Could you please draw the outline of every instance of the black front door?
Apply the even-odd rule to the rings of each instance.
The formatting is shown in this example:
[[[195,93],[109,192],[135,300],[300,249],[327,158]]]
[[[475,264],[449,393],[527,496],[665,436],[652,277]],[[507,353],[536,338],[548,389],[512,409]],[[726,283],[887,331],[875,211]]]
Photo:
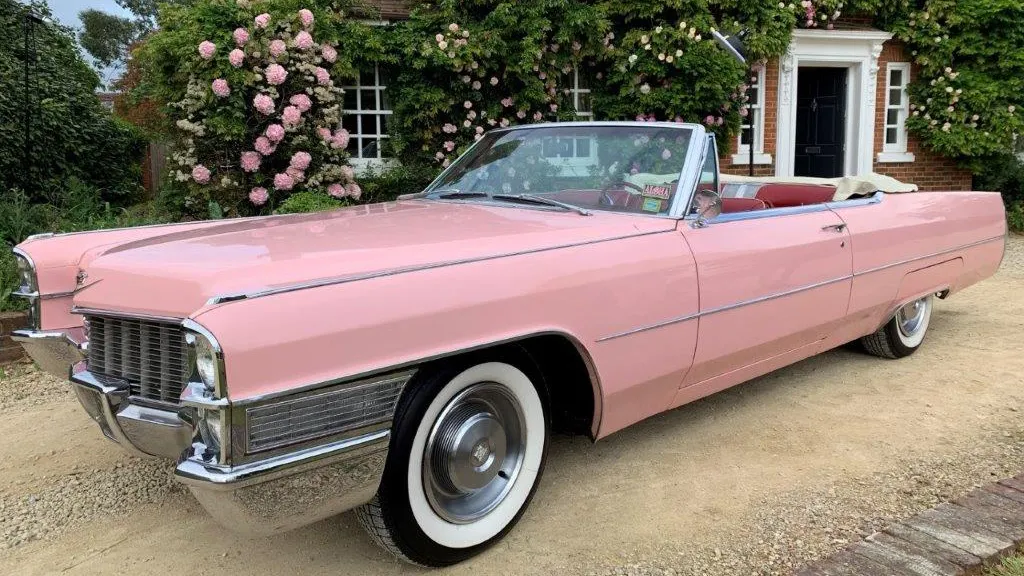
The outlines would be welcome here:
[[[797,108],[796,141],[794,172],[795,176],[834,177],[842,176],[844,171],[845,111],[847,69],[841,68],[824,68],[802,67],[798,69],[797,86]]]

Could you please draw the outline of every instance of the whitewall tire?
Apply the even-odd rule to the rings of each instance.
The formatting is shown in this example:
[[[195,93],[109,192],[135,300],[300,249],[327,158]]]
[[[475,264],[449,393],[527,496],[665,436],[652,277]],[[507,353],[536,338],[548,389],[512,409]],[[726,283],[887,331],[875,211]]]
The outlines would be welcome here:
[[[427,369],[411,381],[396,413],[387,463],[377,497],[359,510],[359,518],[374,540],[404,560],[427,566],[448,566],[475,555],[501,538],[517,522],[531,500],[543,470],[548,440],[548,421],[545,401],[528,357],[510,354],[501,357],[454,364],[438,369]]]
[[[863,337],[861,341],[866,351],[874,355],[885,358],[895,359],[908,356],[917,350],[923,342],[928,328],[933,307],[933,294],[909,303],[899,308],[893,318],[877,331],[871,335]]]

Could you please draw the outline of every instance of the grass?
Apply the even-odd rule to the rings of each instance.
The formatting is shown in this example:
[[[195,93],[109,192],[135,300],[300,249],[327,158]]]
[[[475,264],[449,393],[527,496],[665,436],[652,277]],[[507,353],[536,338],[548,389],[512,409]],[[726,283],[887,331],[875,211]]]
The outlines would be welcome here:
[[[1018,552],[1018,554],[1003,559],[999,564],[986,569],[983,576],[1024,576],[1024,554]]]

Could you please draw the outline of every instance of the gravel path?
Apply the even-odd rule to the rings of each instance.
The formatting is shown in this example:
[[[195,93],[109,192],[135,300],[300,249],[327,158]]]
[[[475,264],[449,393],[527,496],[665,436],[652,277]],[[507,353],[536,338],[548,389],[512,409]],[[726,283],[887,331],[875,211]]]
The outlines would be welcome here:
[[[1024,354],[1024,238],[1013,237],[998,275],[936,306],[928,339],[920,352],[902,361],[883,361],[845,349],[836,350],[644,422],[593,445],[582,439],[556,438],[542,485],[528,514],[506,540],[477,559],[437,574],[676,575],[789,574],[793,568],[843,547],[849,541],[992,480],[1024,470]],[[374,548],[349,514],[270,539],[239,537],[213,523],[192,498],[169,478],[167,462],[132,458],[115,450],[80,409],[64,383],[21,365],[4,369],[0,383],[0,574],[195,573],[420,574]]]

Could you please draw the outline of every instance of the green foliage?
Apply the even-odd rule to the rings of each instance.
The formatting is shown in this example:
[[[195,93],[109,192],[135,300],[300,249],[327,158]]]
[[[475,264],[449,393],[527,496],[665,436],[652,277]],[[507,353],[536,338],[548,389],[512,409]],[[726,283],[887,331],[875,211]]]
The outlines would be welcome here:
[[[891,28],[907,45],[919,67],[919,76],[910,89],[913,112],[907,124],[929,147],[947,156],[981,159],[1012,149],[1013,137],[1024,129],[1020,108],[1023,102],[1024,81],[1024,4],[1016,0],[926,0],[920,9],[908,10],[896,17]],[[974,163],[974,170],[983,170],[984,166]]]
[[[126,58],[128,47],[135,42],[143,31],[135,20],[114,15],[96,9],[89,9],[79,12],[79,18],[82,24],[82,30],[79,35],[79,40],[82,46],[96,61],[100,66],[107,67],[120,63]]]
[[[1024,576],[1024,555],[1018,552],[1017,554],[1001,559],[997,565],[987,567],[983,576]]]
[[[81,57],[71,31],[57,24],[41,23],[34,26],[37,59],[30,69],[27,106],[25,96],[23,48],[23,6],[12,0],[0,0],[0,35],[8,40],[0,44],[0,186],[20,186],[36,201],[44,200],[43,192],[59,189],[67,178],[73,177],[99,189],[111,201],[128,201],[141,189],[139,164],[145,143],[134,129],[112,117],[95,96],[98,78]],[[26,117],[30,125],[30,148],[26,159]],[[50,14],[45,4],[33,4],[41,14]]]
[[[988,159],[984,162],[979,164],[980,170],[976,176],[973,187],[978,190],[997,191],[1001,194],[1006,207],[1007,219],[1010,229],[1020,232],[1024,232],[1024,164],[1018,155],[1010,154],[1003,154]]]
[[[282,214],[316,212],[338,208],[344,205],[342,201],[327,195],[314,192],[306,191],[293,194],[286,199],[275,211],[276,214]]]

